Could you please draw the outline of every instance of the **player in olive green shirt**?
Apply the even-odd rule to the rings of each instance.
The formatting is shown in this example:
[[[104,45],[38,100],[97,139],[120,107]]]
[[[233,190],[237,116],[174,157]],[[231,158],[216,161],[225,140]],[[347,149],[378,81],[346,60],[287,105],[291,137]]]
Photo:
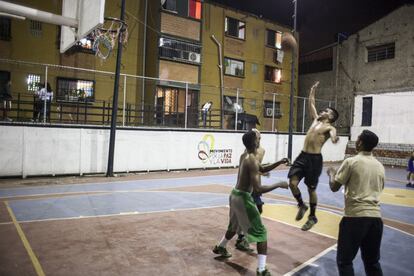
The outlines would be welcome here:
[[[352,263],[360,247],[365,269],[367,275],[382,275],[382,269],[379,261],[380,257],[380,250],[383,228],[380,209],[380,196],[384,188],[385,171],[383,166],[372,154],[372,150],[378,145],[378,138],[376,134],[365,129],[359,136],[356,142],[356,149],[358,154],[345,160],[337,171],[333,168],[328,168],[329,182],[331,190],[335,193],[344,185],[345,209],[345,213],[340,223],[338,240],[337,261],[338,269],[340,275],[354,275],[353,265]]]

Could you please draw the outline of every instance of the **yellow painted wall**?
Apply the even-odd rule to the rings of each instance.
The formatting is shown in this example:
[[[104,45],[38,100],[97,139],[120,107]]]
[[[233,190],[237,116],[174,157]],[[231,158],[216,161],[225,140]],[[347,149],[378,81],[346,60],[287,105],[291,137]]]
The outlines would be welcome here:
[[[30,33],[30,20],[20,20],[12,19],[11,31],[12,41],[0,41],[0,58],[14,60],[33,62],[37,63],[63,65],[105,71],[115,72],[116,56],[116,47],[111,56],[104,62],[92,54],[78,53],[69,55],[65,54],[60,54],[58,46],[58,38],[59,26],[50,24],[42,23],[42,34],[39,38]],[[128,24],[128,42],[123,50],[121,73],[136,75],[142,75],[142,24],[135,19],[143,20],[143,1],[126,0],[126,20]],[[114,77],[97,73],[87,73],[68,70],[49,68],[48,81],[55,91],[57,77],[67,77],[92,80],[96,80],[95,91],[95,101],[108,101],[112,99]],[[42,83],[45,77],[45,66],[11,65],[0,61],[0,70],[6,70],[11,72],[12,82],[12,92],[16,99],[18,93],[29,97],[26,82],[27,74],[32,73],[40,74]],[[61,15],[61,1],[23,0],[17,4]],[[141,93],[141,86],[136,79],[127,78],[127,93],[126,102],[133,104],[140,103]],[[120,17],[120,9],[118,1],[107,1],[105,8],[105,16]],[[120,82],[120,92],[123,93],[123,78]],[[120,96],[120,104],[124,97]]]
[[[285,95],[276,98],[276,101],[281,101],[282,118],[276,120],[275,123],[278,130],[283,131],[288,131],[289,113],[289,101],[291,74],[291,51],[285,51],[283,63],[280,67],[273,63],[273,57],[269,58],[269,47],[265,46],[266,29],[270,29],[284,32],[290,30],[284,26],[257,18],[253,16],[214,4],[204,2],[203,17],[204,17],[202,39],[203,45],[201,81],[202,85],[200,99],[200,104],[209,101],[213,101],[213,108],[219,108],[220,104],[220,84],[218,64],[219,59],[217,46],[211,38],[213,34],[223,46],[223,58],[228,57],[244,61],[244,69],[245,73],[244,78],[229,76],[224,77],[225,95],[236,96],[236,88],[240,89],[240,97],[244,97],[244,108],[247,113],[256,115],[261,123],[261,129],[267,130],[271,130],[271,119],[264,119],[263,114],[263,99],[271,100],[273,95],[265,95],[264,91],[272,93],[279,93]],[[246,28],[245,39],[241,40],[229,37],[224,34],[224,24],[226,15],[246,23]],[[277,84],[265,83],[264,79],[265,65],[269,65],[282,69],[282,84]],[[257,65],[257,72],[253,73],[252,67]]]

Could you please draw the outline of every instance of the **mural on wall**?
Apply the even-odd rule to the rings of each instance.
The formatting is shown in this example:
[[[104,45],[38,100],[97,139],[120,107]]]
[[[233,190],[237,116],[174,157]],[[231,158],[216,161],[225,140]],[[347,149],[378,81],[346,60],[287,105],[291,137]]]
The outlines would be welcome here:
[[[205,134],[202,138],[198,145],[198,158],[204,163],[212,164],[216,165],[225,164],[231,164],[232,162],[233,149],[229,148],[221,149],[215,149],[215,137],[211,134]]]

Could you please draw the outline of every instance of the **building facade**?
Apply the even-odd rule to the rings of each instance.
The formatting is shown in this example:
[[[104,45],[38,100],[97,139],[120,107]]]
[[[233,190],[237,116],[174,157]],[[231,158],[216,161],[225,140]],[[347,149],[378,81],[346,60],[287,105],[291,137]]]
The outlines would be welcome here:
[[[239,100],[238,104],[245,113],[256,116],[261,124],[259,128],[272,131],[272,123],[275,130],[287,131],[289,120],[289,98],[291,83],[292,50],[283,51],[281,45],[282,32],[290,31],[288,27],[270,21],[257,16],[212,3],[205,3],[203,23],[202,44],[202,56],[203,64],[201,74],[202,87],[200,99],[202,103],[213,101],[213,107],[220,107],[220,80],[222,76],[224,89],[223,93],[224,123],[225,128],[234,128],[234,110],[231,106]],[[222,48],[222,60],[223,72],[221,77],[219,66],[219,60],[218,43]],[[276,110],[273,116],[273,106]]]
[[[134,125],[189,127],[207,126],[202,120],[202,108],[207,101],[212,103],[208,127],[234,129],[235,115],[235,103],[239,100],[239,119],[247,114],[258,118],[261,129],[287,131],[289,119],[289,101],[292,55],[290,50],[281,49],[281,34],[289,28],[244,12],[236,10],[207,1],[195,0],[136,1],[126,0],[126,20],[128,24],[128,42],[124,48],[121,67],[120,93],[126,93],[125,97],[120,96],[120,104],[125,103],[135,115],[130,123]],[[116,59],[116,47],[108,59],[103,61],[95,56],[92,47],[94,37],[90,36],[64,54],[59,54],[60,36],[60,27],[31,20],[20,20],[1,17],[0,26],[0,77],[5,80],[11,77],[13,98],[28,98],[26,111],[21,111],[17,118],[30,118],[31,101],[35,92],[46,77],[54,92],[54,103],[61,105],[56,110],[62,110],[61,103],[84,102],[85,106],[73,106],[70,112],[62,112],[53,117],[73,121],[73,114],[86,120],[87,108],[99,105],[102,109],[102,121],[108,120],[113,94],[113,75]],[[61,15],[62,1],[37,1],[20,1],[22,5]],[[120,9],[118,1],[106,0],[105,16],[119,17]],[[216,43],[212,39],[213,34],[222,47],[221,62]],[[221,103],[224,108],[224,126],[220,125]],[[223,74],[219,74],[219,62],[223,65]],[[75,70],[81,67],[88,70]],[[95,115],[97,122],[100,115]]]
[[[381,144],[386,145],[387,151],[378,151],[378,155],[389,163],[403,165],[413,147],[413,134],[414,117],[409,113],[412,113],[414,82],[414,55],[413,40],[414,26],[411,22],[414,11],[414,5],[406,5],[397,9],[381,19],[352,35],[346,40],[334,46],[314,52],[304,57],[299,82],[301,95],[307,95],[310,84],[317,80],[322,81],[316,96],[331,99],[335,99],[337,108],[340,114],[340,119],[337,124],[339,128],[350,133],[352,142],[356,140],[362,129],[369,129],[378,134],[381,143],[378,148],[382,148]],[[351,142],[348,152],[352,153],[353,146]],[[330,66],[328,61],[330,56]]]

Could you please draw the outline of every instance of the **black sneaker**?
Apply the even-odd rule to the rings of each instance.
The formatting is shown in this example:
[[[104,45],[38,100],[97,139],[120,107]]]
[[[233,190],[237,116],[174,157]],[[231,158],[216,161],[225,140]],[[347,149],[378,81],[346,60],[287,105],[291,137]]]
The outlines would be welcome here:
[[[306,231],[310,230],[318,221],[316,217],[314,216],[309,216],[307,222],[302,226],[301,230]]]
[[[218,254],[225,258],[229,258],[233,255],[230,253],[229,253],[225,247],[222,247],[217,245],[212,249],[213,253]]]
[[[408,183],[407,182],[406,187],[412,187],[414,186],[410,183]]]
[[[295,220],[296,218],[296,222],[297,221],[301,220],[308,209],[308,206],[305,204],[298,206],[299,210],[298,211]]]
[[[246,252],[252,252],[253,250],[254,249],[250,248],[249,244],[245,238],[244,238],[239,240],[237,240],[235,245],[236,249]]]
[[[256,275],[259,276],[271,276],[271,274],[268,270],[267,267],[264,271],[260,272],[259,272],[257,268]]]

